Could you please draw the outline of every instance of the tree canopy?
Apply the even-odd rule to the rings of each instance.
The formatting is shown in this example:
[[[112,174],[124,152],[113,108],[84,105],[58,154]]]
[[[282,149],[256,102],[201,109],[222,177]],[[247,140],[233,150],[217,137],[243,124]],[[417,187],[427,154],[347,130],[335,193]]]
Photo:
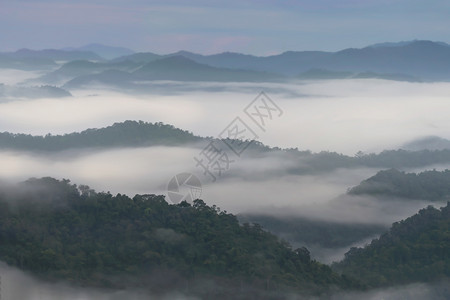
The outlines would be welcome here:
[[[450,199],[450,170],[438,171],[434,170],[430,171],[426,171],[418,174],[414,173],[407,173],[394,169],[380,171],[372,177],[363,181],[357,186],[349,190],[349,194],[355,195],[366,194],[378,196],[392,196],[413,199],[441,200],[446,200]]]
[[[370,286],[383,286],[416,282],[429,282],[450,277],[450,201],[446,206],[440,209],[430,206],[421,210],[415,215],[400,222],[394,223],[390,230],[379,238],[372,241],[370,245],[363,248],[353,248],[345,254],[345,259],[332,267],[336,270],[353,277],[358,278]]]
[[[29,179],[15,188],[0,188],[0,260],[48,279],[65,279],[78,284],[120,288],[131,286],[148,288],[155,292],[164,287],[185,288],[186,284],[200,278],[213,278],[216,284],[227,287],[227,291],[240,290],[244,287],[258,288],[266,293],[279,291],[287,288],[299,291],[324,292],[335,286],[342,288],[359,287],[357,282],[336,274],[328,267],[310,259],[307,248],[292,249],[288,243],[265,231],[257,224],[240,224],[235,216],[197,199],[192,205],[185,202],[170,206],[161,195],[137,195],[132,198],[120,194],[98,193],[84,185],[76,186],[65,180],[59,181],[52,178]]]

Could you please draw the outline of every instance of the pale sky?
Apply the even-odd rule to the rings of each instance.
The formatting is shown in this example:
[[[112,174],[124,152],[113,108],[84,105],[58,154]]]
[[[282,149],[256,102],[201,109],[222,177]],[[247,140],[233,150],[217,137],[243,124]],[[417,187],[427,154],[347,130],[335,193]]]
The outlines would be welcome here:
[[[210,0],[75,0],[0,0],[0,51],[9,51],[21,48],[43,49],[85,45],[93,42],[116,46],[123,46],[139,51],[148,51],[162,54],[182,50],[206,54],[229,51],[260,55],[275,54],[290,50],[320,50],[335,51],[350,47],[362,47],[379,42],[421,39],[450,42],[450,1],[446,0],[302,0],[298,1],[290,0],[228,0],[224,1]]]

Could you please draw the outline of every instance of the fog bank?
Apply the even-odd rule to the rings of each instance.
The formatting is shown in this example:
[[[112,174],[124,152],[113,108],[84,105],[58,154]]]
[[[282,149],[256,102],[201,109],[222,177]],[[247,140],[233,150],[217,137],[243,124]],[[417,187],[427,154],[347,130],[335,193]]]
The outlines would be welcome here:
[[[127,119],[169,123],[203,136],[217,136],[236,116],[240,116],[253,129],[263,143],[280,147],[295,147],[317,151],[327,150],[340,152],[352,155],[361,150],[367,152],[377,152],[387,148],[395,148],[415,138],[432,135],[450,138],[450,107],[448,100],[450,93],[450,83],[416,83],[381,80],[332,80],[328,81],[303,81],[284,83],[165,83],[166,87],[146,94],[132,95],[128,91],[96,90],[79,90],[69,91],[75,96],[69,99],[40,99],[0,104],[0,130],[35,134],[58,133],[65,133],[84,130],[88,127],[102,127]],[[243,110],[257,95],[262,90],[266,90],[269,96],[283,111],[283,115],[268,122],[266,132],[261,130],[244,115]],[[180,86],[174,93],[171,89],[171,84]]]

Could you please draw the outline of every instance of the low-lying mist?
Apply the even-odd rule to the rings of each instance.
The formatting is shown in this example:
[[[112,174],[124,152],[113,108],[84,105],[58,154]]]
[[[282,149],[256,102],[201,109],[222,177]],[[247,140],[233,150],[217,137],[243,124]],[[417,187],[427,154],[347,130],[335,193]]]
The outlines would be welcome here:
[[[361,168],[339,169],[318,174],[302,175],[289,174],[289,170],[295,163],[290,157],[272,153],[253,157],[244,155],[230,164],[230,169],[224,172],[215,182],[197,166],[193,158],[202,150],[198,145],[190,147],[168,147],[158,146],[154,147],[95,150],[73,150],[49,154],[6,151],[0,152],[0,178],[4,181],[14,182],[23,181],[31,177],[54,177],[58,179],[66,178],[77,184],[86,184],[98,191],[109,191],[114,194],[119,193],[126,194],[132,197],[136,194],[166,194],[168,181],[178,173],[189,172],[196,174],[201,181],[203,190],[201,198],[210,205],[214,204],[232,213],[253,212],[281,216],[298,216],[327,221],[350,223],[365,223],[389,225],[394,222],[411,215],[432,202],[426,201],[409,201],[407,206],[404,199],[390,199],[382,201],[368,196],[346,196],[347,189],[374,175],[379,169]]]
[[[83,130],[89,127],[103,127],[126,119],[168,123],[203,136],[216,136],[237,116],[241,116],[245,122],[254,129],[262,142],[271,146],[290,147],[315,151],[330,150],[352,155],[361,150],[367,152],[376,152],[389,148],[395,148],[407,141],[424,136],[435,135],[450,139],[450,125],[448,99],[450,92],[450,83],[416,83],[379,80],[333,80],[321,81],[279,83],[215,83],[222,89],[214,90],[214,83],[177,83],[178,88],[175,92],[171,90],[171,83],[167,82],[167,92],[160,88],[152,92],[150,88],[148,94],[133,94],[129,91],[97,89],[93,90],[70,90],[74,97],[63,99],[51,99],[27,100],[0,104],[0,130],[36,134],[57,134]],[[244,115],[243,110],[257,95],[260,90],[266,90],[271,98],[283,111],[283,115],[268,122],[266,132],[262,131]]]
[[[178,83],[176,91],[163,92],[161,88],[147,94],[100,89],[71,91],[73,98],[23,100],[0,103],[0,131],[35,134],[60,134],[102,127],[126,120],[138,120],[167,123],[202,136],[217,136],[236,116],[240,116],[256,133],[264,144],[283,148],[290,147],[317,151],[327,150],[352,155],[359,151],[374,152],[396,148],[408,141],[424,136],[432,135],[450,138],[450,108],[447,97],[450,93],[450,83],[415,83],[378,80],[336,80],[269,84],[221,83],[219,89],[212,83]],[[40,153],[0,151],[0,180],[4,182],[19,182],[29,178],[50,176],[59,179],[66,178],[77,184],[86,184],[98,191],[127,194],[166,194],[168,181],[175,175],[182,172],[194,172],[202,181],[202,199],[232,213],[256,213],[284,217],[298,217],[322,221],[355,224],[377,224],[386,226],[410,216],[430,204],[442,206],[426,200],[382,199],[366,196],[348,196],[346,190],[373,175],[380,169],[370,168],[338,169],[318,174],[296,175],[289,171],[296,162],[287,156],[268,153],[253,157],[246,153],[235,161],[223,175],[213,182],[196,167],[194,158],[202,148],[198,146],[71,150],[62,152]],[[6,299],[146,299],[152,296],[136,292],[81,289],[64,284],[42,283],[22,272],[1,264],[2,296]],[[366,293],[336,294],[330,299],[442,299],[439,285],[418,284],[403,287],[372,291]],[[262,131],[244,115],[243,109],[264,89],[283,111],[283,116],[268,121],[266,131]],[[340,259],[348,248],[328,249],[310,247],[312,256],[326,263]],[[0,82],[14,84],[37,75],[17,72],[8,81],[0,72]],[[431,168],[444,169],[450,166],[433,165],[412,170],[417,171]],[[184,295],[170,294],[166,299],[187,299]],[[366,238],[350,246],[362,246],[370,240]],[[301,299],[292,294],[292,299]]]
[[[430,300],[447,300],[450,296],[450,291],[448,287],[450,283],[449,280],[444,280],[440,282],[430,283],[419,283],[389,288],[372,290],[364,293],[359,292],[351,293],[338,293],[326,299],[335,300],[357,300],[361,299],[372,300],[377,300],[381,299],[386,300],[396,300],[400,299],[417,300],[421,300],[425,299]]]
[[[124,299],[137,300],[159,299],[168,300],[193,300],[199,298],[186,296],[177,292],[169,292],[164,296],[159,295],[157,296],[152,295],[148,292],[132,290],[118,290],[99,289],[73,286],[65,282],[55,283],[51,283],[39,280],[32,276],[16,268],[10,267],[0,261],[1,291],[1,299],[8,299],[35,300],[88,300],[92,299],[99,300],[120,300]]]
[[[41,300],[59,300],[63,299],[68,300],[117,300],[121,299],[140,300],[150,300],[154,299],[165,300],[194,300],[199,298],[192,296],[188,296],[178,292],[169,292],[165,295],[154,296],[148,292],[132,290],[112,290],[81,287],[72,286],[66,283],[51,283],[42,281],[20,270],[10,267],[0,261],[1,291],[2,299]],[[280,299],[301,300],[323,300],[327,299],[336,300],[346,300],[361,299],[376,300],[380,299],[393,300],[403,299],[414,300],[444,300],[448,299],[450,292],[448,288],[449,284],[448,280],[434,283],[420,283],[388,288],[372,290],[365,292],[337,292],[331,295],[324,297],[315,297],[311,298],[294,294],[285,294],[279,295]]]
[[[0,68],[0,83],[11,85],[20,84],[29,79],[35,78],[40,76],[44,74],[44,72],[34,71],[28,71],[12,69],[6,69]]]

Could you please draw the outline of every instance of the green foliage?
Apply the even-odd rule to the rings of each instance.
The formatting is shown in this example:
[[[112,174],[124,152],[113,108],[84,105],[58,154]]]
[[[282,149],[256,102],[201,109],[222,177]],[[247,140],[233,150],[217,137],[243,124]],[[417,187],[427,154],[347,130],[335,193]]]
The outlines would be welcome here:
[[[139,147],[163,145],[168,146],[176,146],[190,144],[198,142],[208,142],[209,138],[196,136],[189,132],[161,123],[148,123],[141,121],[125,121],[105,128],[95,129],[90,129],[77,133],[58,135],[35,136],[23,134],[15,134],[6,132],[0,133],[0,149],[8,149],[26,151],[59,151],[71,149],[125,147]],[[445,149],[432,151],[428,150],[413,151],[399,150],[386,150],[377,154],[367,154],[359,153],[355,156],[348,156],[334,152],[323,151],[318,153],[313,153],[307,150],[272,148],[254,140],[250,145],[245,154],[252,157],[263,157],[268,153],[279,153],[288,159],[292,160],[292,165],[287,171],[292,174],[305,174],[320,173],[341,168],[373,167],[378,168],[396,168],[417,167],[435,164],[450,163],[450,149]]]
[[[270,290],[286,287],[306,291],[322,291],[334,286],[345,288],[359,286],[353,281],[338,275],[326,266],[311,260],[306,249],[292,250],[287,243],[278,241],[277,237],[265,231],[257,224],[251,225],[247,223],[241,226],[235,216],[197,199],[192,206],[185,202],[178,205],[169,205],[161,195],[137,195],[132,198],[119,194],[115,196],[108,193],[98,193],[86,186],[77,187],[66,180],[60,181],[50,178],[28,180],[15,189],[0,189],[0,260],[47,278],[63,278],[77,283],[113,287],[138,286],[154,289],[158,288],[154,274],[175,278],[164,284],[177,286],[195,278],[203,277],[218,278],[232,286],[246,285],[263,287]],[[119,277],[128,279],[114,280]]]
[[[358,278],[370,286],[383,286],[416,282],[429,282],[450,276],[450,201],[445,208],[437,209],[431,206],[418,212],[419,213],[398,223],[394,223],[390,230],[364,248],[353,248],[347,252],[343,261],[334,265],[334,269],[348,276]]]
[[[124,146],[129,147],[159,145],[177,145],[196,142],[201,139],[193,134],[162,123],[148,123],[141,121],[126,121],[101,129],[88,129],[82,132],[62,135],[57,135],[35,136],[22,134],[0,133],[0,148],[21,150],[44,151],[56,151],[81,148],[106,147],[120,147]]]
[[[362,182],[357,186],[349,190],[349,194],[357,195],[360,194],[365,194],[381,196],[393,196],[414,199],[441,200],[450,199],[450,170],[446,170],[441,172],[435,170],[431,171],[426,171],[418,174],[401,172],[395,169],[391,169],[378,172],[376,175]]]

